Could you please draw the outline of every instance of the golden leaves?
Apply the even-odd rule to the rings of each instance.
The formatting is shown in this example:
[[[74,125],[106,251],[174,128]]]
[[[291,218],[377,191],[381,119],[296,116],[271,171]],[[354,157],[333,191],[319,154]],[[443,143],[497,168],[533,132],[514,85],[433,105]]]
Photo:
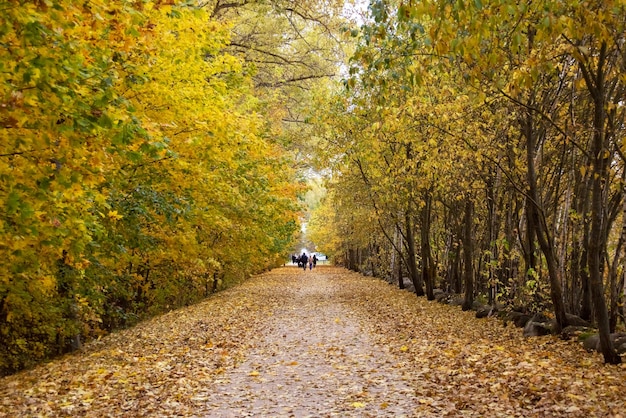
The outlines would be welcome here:
[[[109,211],[107,215],[111,220],[115,221],[119,220],[123,218],[123,216],[117,213],[119,212],[115,211]]]
[[[0,173],[2,179],[0,197],[7,209],[0,222],[4,246],[0,255],[10,261],[0,268],[0,277],[12,277],[10,290],[3,285],[1,293],[11,292],[12,325],[21,317],[23,323],[2,330],[0,365],[2,372],[46,354],[37,347],[37,357],[28,352],[29,342],[34,346],[45,340],[50,353],[66,350],[59,332],[101,333],[89,326],[101,322],[110,329],[130,319],[196,300],[227,280],[276,263],[274,252],[282,252],[297,227],[296,187],[289,157],[269,134],[282,120],[264,121],[263,111],[240,57],[225,53],[233,26],[210,18],[208,10],[169,3],[165,5],[95,1],[86,5],[63,1],[53,8],[42,2],[7,9],[0,24],[0,65],[7,76],[2,79],[5,95],[0,101]],[[62,261],[76,271],[77,279],[64,286],[56,265]],[[83,308],[78,318],[67,307],[77,299]],[[263,265],[246,261],[251,253],[262,254]],[[54,292],[63,287],[62,297]]]

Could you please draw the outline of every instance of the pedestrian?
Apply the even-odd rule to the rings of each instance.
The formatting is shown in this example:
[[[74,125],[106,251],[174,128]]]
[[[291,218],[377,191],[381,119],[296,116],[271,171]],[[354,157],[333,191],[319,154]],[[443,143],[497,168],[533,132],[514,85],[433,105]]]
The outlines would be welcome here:
[[[308,258],[307,255],[303,252],[300,258],[300,261],[304,271],[306,271],[307,263]]]
[[[314,259],[313,255],[310,255],[308,259],[309,263],[309,269],[312,270],[313,266],[313,257]]]
[[[313,265],[314,269],[316,267],[317,259],[316,254],[313,254]]]

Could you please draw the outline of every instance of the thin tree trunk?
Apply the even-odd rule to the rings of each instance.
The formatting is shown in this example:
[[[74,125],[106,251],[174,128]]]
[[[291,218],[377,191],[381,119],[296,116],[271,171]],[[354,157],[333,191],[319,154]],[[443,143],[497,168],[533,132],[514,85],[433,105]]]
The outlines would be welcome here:
[[[407,211],[405,215],[405,228],[407,256],[408,265],[407,266],[408,271],[415,288],[415,292],[417,296],[424,296],[424,291],[422,283],[417,270],[415,248],[415,239],[413,229],[413,223],[411,218],[410,211]]]
[[[399,226],[397,226],[396,232],[398,236],[398,241],[397,250],[399,261],[398,260],[397,273],[398,285],[400,289],[406,289],[404,284],[402,263],[403,257],[401,252],[403,247],[403,238]]]
[[[424,199],[424,207],[422,208],[421,227],[420,233],[421,243],[422,269],[422,280],[425,285],[427,300],[434,300],[434,281],[432,263],[433,265],[430,242],[430,216],[432,199],[429,192],[426,192]]]
[[[550,284],[550,294],[554,309],[556,320],[556,325],[554,332],[559,333],[563,327],[567,326],[567,320],[559,275],[558,263],[554,249],[554,244],[544,216],[543,205],[539,197],[535,164],[536,148],[536,141],[537,135],[534,128],[534,93],[530,92],[525,118],[522,122],[522,131],[526,140],[527,156],[528,206],[527,204],[529,229],[534,229],[540,248],[546,259]],[[534,30],[529,27],[528,34],[528,40],[529,52],[534,48]]]
[[[534,135],[532,131],[532,116],[529,109],[529,117],[526,126],[527,152],[527,161],[528,191],[531,204],[529,205],[528,222],[536,232],[536,236],[547,264],[550,283],[550,294],[554,309],[556,321],[555,333],[560,333],[563,327],[567,326],[567,319],[562,295],[561,282],[559,275],[558,264],[551,237],[542,215],[542,206],[539,201],[539,195],[537,189],[537,181],[534,162]]]
[[[473,260],[473,243],[472,239],[473,213],[473,202],[469,194],[466,198],[464,216],[464,233],[463,242],[464,264],[464,270],[465,292],[464,301],[462,305],[462,310],[466,311],[472,308],[474,300]]]
[[[398,251],[396,250],[398,247],[398,242],[400,233],[399,232],[397,227],[394,227],[394,234],[391,251],[390,258],[390,281],[392,281],[395,274],[396,268],[396,259]]]
[[[619,301],[618,276],[618,266],[624,244],[624,236],[623,232],[619,239],[616,249],[614,257],[610,265],[609,272],[609,293],[610,297],[609,306],[609,329],[612,334],[616,331],[619,307],[618,305]],[[606,256],[608,260],[608,254]]]
[[[605,113],[604,103],[605,99],[604,70],[603,66],[606,58],[606,44],[603,42],[598,59],[597,75],[593,78],[587,69],[581,63],[581,68],[594,102],[594,116],[593,120],[594,130],[591,150],[593,174],[592,180],[591,209],[591,224],[589,246],[589,274],[595,317],[599,332],[600,348],[606,363],[619,364],[622,360],[615,350],[610,337],[610,330],[608,314],[605,298],[602,274],[602,243],[604,216],[603,208],[604,198],[604,189],[608,176],[609,154],[604,135]]]

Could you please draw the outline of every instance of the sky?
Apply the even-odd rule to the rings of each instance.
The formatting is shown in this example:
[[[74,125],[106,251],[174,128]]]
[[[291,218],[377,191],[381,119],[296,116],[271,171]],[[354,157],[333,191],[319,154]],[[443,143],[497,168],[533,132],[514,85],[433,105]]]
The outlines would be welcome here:
[[[359,26],[364,23],[369,3],[369,0],[346,0],[344,6],[344,12],[345,16],[356,22]]]

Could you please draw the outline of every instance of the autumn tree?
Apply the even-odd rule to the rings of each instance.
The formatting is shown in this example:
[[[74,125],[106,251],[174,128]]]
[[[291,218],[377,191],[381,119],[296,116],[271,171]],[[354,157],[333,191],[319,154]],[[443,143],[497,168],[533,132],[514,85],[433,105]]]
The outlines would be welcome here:
[[[226,282],[235,282],[282,260],[298,227],[300,185],[291,155],[272,137],[283,130],[279,119],[274,118],[255,87],[251,71],[242,59],[227,52],[231,37],[231,22],[216,21],[204,7],[147,2],[142,5],[57,2],[53,4],[24,4],[8,7],[2,20],[3,64],[1,113],[3,142],[0,164],[4,210],[2,221],[3,280],[0,285],[2,351],[0,367],[3,373],[26,366],[116,327],[127,326],[144,317],[196,301]]]
[[[557,332],[571,320],[567,309],[588,317],[593,299],[594,319],[599,325],[606,362],[618,362],[608,336],[616,317],[608,324],[603,280],[608,279],[613,313],[618,299],[617,264],[624,244],[613,226],[619,217],[622,199],[623,154],[619,140],[623,118],[623,80],[618,70],[623,64],[617,52],[623,37],[623,5],[604,3],[588,13],[581,4],[544,2],[540,4],[376,1],[370,4],[371,21],[355,32],[359,42],[347,88],[349,112],[369,121],[370,126],[354,132],[347,147],[339,146],[336,161],[354,165],[356,152],[365,188],[376,192],[370,206],[380,205],[384,191],[399,180],[412,186],[389,200],[405,200],[419,208],[435,208],[435,213],[420,212],[421,260],[429,260],[429,252],[446,254],[447,268],[438,270],[460,291],[459,269],[465,265],[466,308],[473,292],[488,292],[491,303],[499,297],[540,310],[550,305],[556,319],[552,331]],[[403,169],[397,176],[392,169],[381,171],[378,166],[388,164],[387,145],[406,146],[394,155]],[[439,236],[447,236],[446,245],[432,239],[431,230]],[[472,219],[478,220],[473,231],[461,230]],[[451,194],[466,197],[464,205],[449,198]],[[382,210],[392,220],[398,212]],[[428,262],[422,264],[423,274],[428,272]],[[403,226],[413,221],[405,216]]]

